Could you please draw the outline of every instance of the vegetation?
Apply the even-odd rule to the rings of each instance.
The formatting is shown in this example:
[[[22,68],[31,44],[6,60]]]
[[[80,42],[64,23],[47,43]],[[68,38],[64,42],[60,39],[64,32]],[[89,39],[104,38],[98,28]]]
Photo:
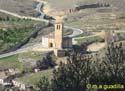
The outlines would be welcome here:
[[[36,12],[34,9],[36,5],[36,2],[33,0],[1,0],[0,4],[0,8],[6,10],[10,12],[16,13],[20,15],[30,16],[34,16]]]
[[[41,70],[45,69],[52,68],[56,65],[55,61],[54,61],[49,53],[47,53],[45,57],[44,56],[42,60],[38,60],[36,63],[36,68],[37,68]]]
[[[41,78],[37,84],[38,90],[39,91],[49,91],[50,87],[49,86],[49,81],[48,80],[45,76]]]
[[[44,76],[50,79],[48,80],[51,80],[52,76],[52,71],[54,70],[50,69],[47,69],[49,70],[45,70],[40,72],[28,74],[28,75],[18,78],[17,79],[23,82],[31,84],[35,84],[38,83],[42,76],[43,78]]]
[[[102,63],[100,65],[98,62],[100,60],[98,59],[97,59],[98,61],[96,61],[96,63],[95,68],[93,68],[95,73],[93,75],[91,81],[92,83],[101,84],[124,84],[125,76],[124,72],[125,70],[125,56],[124,52],[122,48],[122,44],[118,45],[120,46],[112,44],[110,48],[109,46],[107,49],[107,51],[104,59],[102,59]]]
[[[65,19],[66,21],[66,25],[68,26],[80,28],[84,30],[94,30],[92,31],[101,30],[115,30],[120,29],[118,30],[122,29],[121,30],[125,29],[124,25],[121,24],[124,24],[125,20],[123,16],[125,15],[125,14],[123,14],[125,7],[121,5],[125,4],[125,2],[121,0],[121,4],[117,3],[117,0],[100,0],[99,4],[100,3],[106,4],[110,3],[110,5],[113,5],[113,7],[94,8],[80,10],[80,12],[74,13],[70,14],[72,15],[67,15],[69,16]],[[97,3],[97,0],[87,1],[88,0],[84,0],[79,4],[83,5],[81,4],[85,5],[87,2],[87,5],[89,5],[88,3],[93,4]],[[118,9],[120,10],[115,10],[114,6],[120,8]],[[118,25],[118,23],[120,24],[122,25]],[[120,18],[123,17],[122,19]],[[86,3],[83,3],[84,2]]]
[[[121,84],[125,85],[124,84],[125,76],[124,72],[125,70],[124,64],[125,56],[124,52],[123,54],[122,44],[118,45],[116,45],[112,44],[111,46],[107,48],[107,52],[104,58],[103,59],[99,59],[97,58],[96,60],[88,59],[89,58],[84,59],[83,54],[77,53],[75,53],[68,58],[67,60],[67,64],[65,64],[61,63],[58,69],[55,69],[53,73],[53,77],[50,83],[45,77],[41,78],[41,79],[37,85],[37,87],[40,89],[37,91],[89,91],[97,90],[100,91],[110,91],[108,90],[115,91],[124,91],[123,86],[120,89],[119,87],[115,89],[111,87],[109,89],[108,85]],[[92,84],[92,86],[88,87],[87,88],[87,84]],[[106,83],[107,87],[103,87]],[[102,85],[102,87],[100,87],[97,86]],[[94,87],[93,85],[94,83]]]
[[[74,40],[77,41],[77,44],[84,44],[85,43],[90,44],[96,42],[103,42],[104,40],[104,39],[98,36],[94,36],[90,37],[85,37],[81,38],[83,37],[77,38]]]
[[[42,58],[44,57],[42,56],[44,56],[46,52],[39,52],[31,51],[27,51],[29,52],[21,53],[18,55],[22,58],[24,58],[29,59],[27,58],[34,60],[34,61],[39,60]]]
[[[0,70],[11,68],[20,68],[21,66],[21,64],[18,60],[18,55],[14,55],[4,58],[0,58]]]
[[[0,58],[0,70],[8,69],[9,68],[18,68],[19,70],[26,71],[31,71],[33,66],[33,62],[34,64],[34,66],[36,61],[41,59],[42,57],[43,59],[43,51],[42,53],[40,52],[35,53],[37,52],[33,52],[29,51],[29,52],[22,53],[10,56],[4,58]]]
[[[25,39],[31,34],[33,33],[36,28],[35,24],[40,23],[41,22],[36,22],[31,20],[25,19],[16,18],[12,16],[10,16],[6,14],[0,13],[1,17],[0,15],[0,52],[7,50],[12,47],[20,43]],[[44,25],[44,24],[42,21],[41,23]]]
[[[2,43],[0,45],[0,50],[3,51],[7,50],[8,49],[21,42],[28,36],[30,35],[35,28],[34,28],[30,26],[29,27],[17,28],[9,29],[9,28],[6,30],[1,29],[0,32],[0,38]]]
[[[0,87],[0,91],[4,91],[6,90],[2,87]]]
[[[35,23],[44,23],[42,22],[35,21],[28,19],[21,19],[10,15],[6,14],[0,12],[0,29],[4,28],[4,29],[8,28],[21,27],[34,26]]]

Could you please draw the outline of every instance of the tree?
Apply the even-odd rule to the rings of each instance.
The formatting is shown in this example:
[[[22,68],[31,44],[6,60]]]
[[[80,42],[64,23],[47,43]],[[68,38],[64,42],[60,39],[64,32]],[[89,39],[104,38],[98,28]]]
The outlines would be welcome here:
[[[51,91],[49,86],[50,86],[49,80],[45,77],[42,77],[38,83],[36,85],[38,89],[37,91]]]
[[[74,54],[68,57],[70,58],[67,59],[68,63],[66,64],[65,64],[61,62],[59,68],[54,70],[53,73],[53,78],[50,83],[52,84],[49,84],[49,83],[45,81],[44,83],[43,80],[38,83],[39,85],[36,86],[41,90],[38,91],[51,91],[49,90],[54,91],[84,91],[86,89],[86,85],[89,81],[89,79],[91,75],[90,76],[91,72],[91,68],[90,66],[91,62],[90,59],[84,59],[84,60],[80,57],[83,55],[79,54]],[[46,86],[49,86],[49,89],[47,89],[48,87]]]
[[[59,68],[55,70],[54,71],[52,82],[52,87],[53,91],[84,91],[86,89],[86,85],[89,81],[89,79],[91,75],[91,66],[90,68],[91,60],[89,59],[82,59],[81,57],[82,55],[78,53],[79,54],[74,54],[67,59],[68,63],[66,64],[61,63]]]
[[[89,84],[103,85],[107,84],[125,84],[125,73],[124,75],[125,69],[125,56],[123,52],[122,44],[118,45],[115,45],[113,44],[107,48],[107,51],[104,58],[102,59],[99,58],[99,57],[96,59],[92,59],[92,60],[88,58],[89,59],[84,59],[82,58],[82,54],[77,52],[74,52],[74,54],[69,56],[67,60],[67,64],[61,63],[60,62],[59,68],[54,70],[53,75],[53,77],[49,85],[49,91],[51,88],[51,91],[93,91],[93,89],[86,90],[86,85]],[[100,89],[96,91],[105,91],[102,89]],[[117,90],[118,91],[125,91],[123,90]],[[116,90],[112,90],[112,91],[116,91]],[[40,88],[42,86],[41,84]],[[43,84],[45,85],[44,82]],[[106,90],[109,91],[111,90]]]
[[[36,63],[37,68],[42,69],[40,70],[45,69],[46,69],[50,67],[51,68],[52,68],[56,65],[50,54],[46,54],[45,58],[44,56],[42,60],[38,60]]]
[[[38,60],[36,63],[37,68],[41,69],[40,70],[44,69],[48,69],[47,61],[46,60],[44,56],[42,60]]]
[[[108,82],[112,84],[113,83],[117,83],[124,84],[125,78],[125,73],[124,75],[125,69],[125,64],[124,66],[125,62],[125,56],[123,52],[122,43],[119,45],[112,44],[110,48],[109,46],[108,48],[105,59],[107,61],[103,61],[107,69],[107,71],[110,75],[110,82]]]
[[[6,18],[6,21],[9,21],[10,19],[8,15]]]
[[[122,44],[118,45],[114,44],[110,44],[112,45],[108,46],[107,51],[105,56],[102,60],[101,59],[99,64],[99,61],[96,60],[96,64],[95,69],[93,66],[93,69],[96,74],[93,74],[93,75],[90,81],[92,82],[90,83],[103,84],[124,84],[125,82],[124,83],[125,79],[125,73],[124,75],[125,69],[125,54],[123,52]]]

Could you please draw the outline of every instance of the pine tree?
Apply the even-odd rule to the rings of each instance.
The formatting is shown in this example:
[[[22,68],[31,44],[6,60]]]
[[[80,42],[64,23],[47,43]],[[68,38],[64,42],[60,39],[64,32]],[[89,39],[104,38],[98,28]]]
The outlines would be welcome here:
[[[112,83],[110,84],[115,83],[119,84],[117,83],[124,84],[125,82],[124,83],[125,79],[125,72],[124,74],[125,70],[125,56],[123,50],[122,43],[119,45],[112,44],[109,48],[108,46],[108,48],[105,59],[107,61],[103,61],[107,69],[107,73],[109,74],[110,78],[110,82],[108,83]]]
[[[91,77],[90,81],[93,85],[93,83],[100,84],[125,84],[125,72],[124,74],[125,70],[125,53],[124,55],[122,44],[118,45],[112,43],[109,47],[108,45],[107,51],[104,58],[100,60],[96,60],[96,61],[95,65],[97,66],[93,67],[93,69],[94,73],[92,77],[91,75],[92,79]]]
[[[59,68],[55,70],[54,71],[54,75],[52,81],[52,87],[53,91],[84,91],[86,89],[86,85],[89,81],[89,77],[91,76],[91,66],[90,68],[91,60],[89,59],[84,59],[86,60],[81,59],[81,55],[79,54],[75,54],[71,56],[67,59],[68,63],[66,64],[61,63]]]

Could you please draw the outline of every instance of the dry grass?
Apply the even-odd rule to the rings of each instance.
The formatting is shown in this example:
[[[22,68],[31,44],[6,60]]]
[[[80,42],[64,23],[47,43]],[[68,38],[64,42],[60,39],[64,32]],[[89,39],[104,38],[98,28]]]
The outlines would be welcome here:
[[[122,11],[111,11],[111,9],[108,9],[104,12],[99,12],[99,10],[106,10],[101,8],[99,9],[90,9],[82,10],[79,12],[72,15],[68,16],[66,23],[69,26],[77,27],[85,30],[110,30],[123,29],[121,30],[125,29],[125,17],[124,19],[125,15]]]
[[[20,14],[21,15],[28,15],[33,16],[35,12],[34,7],[35,7],[35,3],[34,0],[0,0],[0,9],[3,9],[11,12]]]

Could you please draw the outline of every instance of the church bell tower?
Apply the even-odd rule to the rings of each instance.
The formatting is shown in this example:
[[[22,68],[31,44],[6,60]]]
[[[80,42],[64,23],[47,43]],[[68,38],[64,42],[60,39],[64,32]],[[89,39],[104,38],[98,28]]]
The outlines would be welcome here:
[[[56,22],[55,25],[55,48],[60,49],[62,49],[63,39],[63,27],[64,27],[62,22]]]

